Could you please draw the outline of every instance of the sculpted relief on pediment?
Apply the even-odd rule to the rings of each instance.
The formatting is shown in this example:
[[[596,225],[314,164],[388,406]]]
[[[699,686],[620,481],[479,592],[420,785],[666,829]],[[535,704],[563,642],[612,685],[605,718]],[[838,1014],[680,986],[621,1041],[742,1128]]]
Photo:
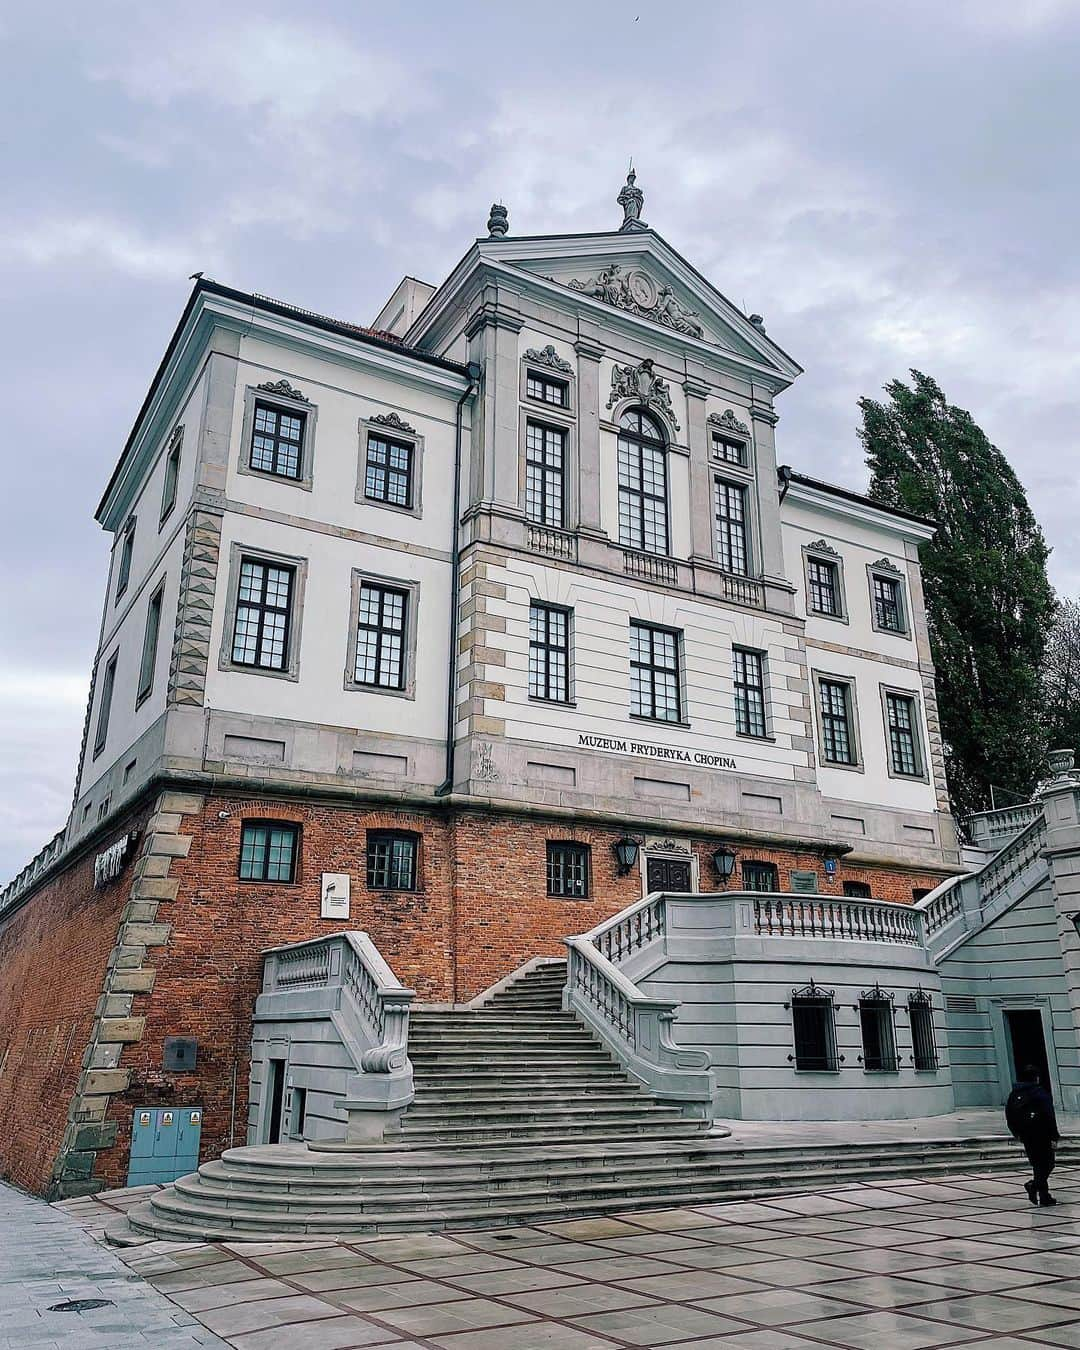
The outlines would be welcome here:
[[[620,264],[612,263],[602,269],[597,276],[585,279],[573,279],[568,283],[571,289],[587,294],[612,306],[659,323],[676,331],[698,339],[704,339],[705,332],[698,315],[677,299],[670,285],[658,281],[646,270],[636,267],[624,270]]]

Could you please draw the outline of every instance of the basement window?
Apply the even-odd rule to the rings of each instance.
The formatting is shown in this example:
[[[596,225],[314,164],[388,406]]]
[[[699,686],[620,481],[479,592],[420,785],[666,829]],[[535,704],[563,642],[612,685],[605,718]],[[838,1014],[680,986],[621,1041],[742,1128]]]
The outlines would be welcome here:
[[[924,991],[920,990],[908,996],[908,1013],[912,1040],[914,1069],[918,1072],[934,1072],[938,1066],[938,1060],[931,999]]]
[[[862,1057],[864,1072],[897,1072],[899,1067],[897,1055],[893,1018],[893,994],[884,992],[876,984],[874,989],[861,994],[857,1008],[860,1018],[863,1052]]]
[[[838,1072],[840,1065],[836,1041],[834,991],[820,988],[812,980],[808,986],[793,991],[790,1003],[786,1005],[792,1013],[794,1044],[794,1054],[787,1057],[799,1071]]]

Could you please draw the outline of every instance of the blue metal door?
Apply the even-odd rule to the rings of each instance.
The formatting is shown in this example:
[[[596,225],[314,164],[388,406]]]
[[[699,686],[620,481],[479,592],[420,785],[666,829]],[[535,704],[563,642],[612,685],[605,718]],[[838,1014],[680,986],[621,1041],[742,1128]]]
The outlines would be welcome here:
[[[201,1107],[138,1108],[134,1113],[128,1179],[128,1186],[170,1182],[197,1169],[202,1117]]]

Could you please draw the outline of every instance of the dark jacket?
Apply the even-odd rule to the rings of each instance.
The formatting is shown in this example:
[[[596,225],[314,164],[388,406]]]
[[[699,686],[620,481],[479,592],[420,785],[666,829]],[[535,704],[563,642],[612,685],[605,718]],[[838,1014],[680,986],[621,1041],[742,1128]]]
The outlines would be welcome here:
[[[1048,1090],[1036,1082],[1019,1082],[1014,1085],[1006,1104],[1005,1113],[1007,1126],[1012,1134],[1022,1141],[1033,1140],[1058,1141],[1059,1135],[1052,1097]]]

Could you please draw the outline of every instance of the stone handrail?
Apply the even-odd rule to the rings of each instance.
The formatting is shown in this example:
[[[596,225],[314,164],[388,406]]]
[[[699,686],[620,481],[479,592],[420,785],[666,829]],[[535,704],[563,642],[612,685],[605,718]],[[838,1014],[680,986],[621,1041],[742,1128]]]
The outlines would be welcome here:
[[[989,904],[1038,858],[1046,843],[1046,823],[1042,812],[1019,834],[997,853],[977,875],[979,883],[980,907],[985,910]]]
[[[664,935],[666,928],[666,907],[664,894],[654,893],[645,897],[594,928],[587,935],[605,958],[617,967],[631,955]]]
[[[320,1010],[341,1021],[342,1038],[352,1048],[359,1071],[351,1076],[343,1105],[349,1117],[346,1139],[354,1143],[378,1139],[394,1129],[404,1107],[413,1099],[413,1071],[408,1056],[409,1007],[416,994],[401,984],[365,931],[344,931],[274,949],[264,953],[263,994],[256,1012],[272,1015],[275,1001],[287,1000],[281,1016]]]
[[[964,910],[961,877],[952,877],[916,903],[915,908],[923,913],[926,932],[929,937],[940,931],[962,915]]]
[[[827,897],[780,894],[754,895],[754,931],[762,936],[809,938],[890,943],[915,946],[922,945],[921,915],[910,906],[871,900],[836,899]]]
[[[1038,800],[1017,805],[972,814],[964,820],[965,832],[972,846],[999,850],[1043,815],[1043,805]]]
[[[0,918],[23,895],[62,854],[66,840],[66,829],[61,829],[0,892]]]

